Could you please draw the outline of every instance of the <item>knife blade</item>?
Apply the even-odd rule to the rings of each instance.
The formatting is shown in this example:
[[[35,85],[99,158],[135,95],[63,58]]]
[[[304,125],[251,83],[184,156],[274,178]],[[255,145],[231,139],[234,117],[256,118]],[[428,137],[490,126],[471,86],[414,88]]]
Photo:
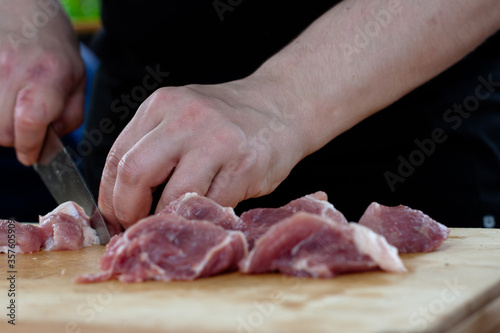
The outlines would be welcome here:
[[[96,230],[100,243],[104,245],[108,243],[110,239],[110,235],[105,222],[88,187],[74,162],[51,125],[49,126],[41,152],[38,161],[34,166],[34,168],[40,176],[42,180],[58,204],[68,201],[72,201],[81,206],[89,217],[92,228]]]

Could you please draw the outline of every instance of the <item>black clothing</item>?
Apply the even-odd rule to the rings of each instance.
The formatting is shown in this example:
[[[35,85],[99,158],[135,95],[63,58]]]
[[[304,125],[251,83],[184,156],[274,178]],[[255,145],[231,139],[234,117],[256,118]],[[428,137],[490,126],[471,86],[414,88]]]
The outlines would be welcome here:
[[[41,180],[38,174],[30,167],[23,166],[16,158],[15,150],[11,148],[0,147],[0,169],[2,173],[0,177],[0,219],[12,219],[22,222],[38,222],[38,216],[43,215],[54,209],[57,205],[50,193]]]

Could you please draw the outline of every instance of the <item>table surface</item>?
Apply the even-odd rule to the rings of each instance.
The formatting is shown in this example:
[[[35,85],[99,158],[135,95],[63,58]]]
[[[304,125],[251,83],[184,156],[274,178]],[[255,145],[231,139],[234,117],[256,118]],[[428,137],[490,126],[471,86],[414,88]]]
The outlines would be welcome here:
[[[96,33],[101,29],[102,25],[102,24],[100,20],[90,20],[86,21],[76,21],[72,23],[73,27],[74,30],[77,35],[92,35]]]
[[[187,282],[154,282],[123,284],[115,280],[102,283],[83,285],[73,283],[72,278],[79,274],[98,271],[98,261],[104,251],[104,246],[96,245],[79,251],[49,252],[16,255],[15,282],[16,327],[7,324],[6,307],[11,299],[6,295],[10,283],[3,275],[0,280],[1,332],[154,332],[160,329],[178,332],[382,332],[444,332],[454,328],[459,331],[476,330],[484,323],[490,325],[499,312],[488,310],[500,295],[500,231],[480,229],[452,229],[449,239],[438,249],[431,253],[401,255],[409,271],[403,275],[377,271],[344,275],[325,280],[291,278],[275,274],[247,275],[233,273]],[[8,276],[7,255],[0,254],[0,274]]]

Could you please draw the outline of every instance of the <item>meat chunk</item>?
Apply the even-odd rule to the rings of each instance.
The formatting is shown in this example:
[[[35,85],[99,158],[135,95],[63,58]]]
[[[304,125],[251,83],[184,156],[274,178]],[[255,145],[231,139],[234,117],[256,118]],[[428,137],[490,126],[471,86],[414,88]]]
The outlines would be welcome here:
[[[434,220],[427,215],[420,211],[401,205],[394,207],[387,207],[374,202],[366,210],[360,220],[359,224],[367,227],[386,238],[388,242],[397,248],[400,253],[429,252],[439,247],[447,238],[450,230],[442,224]]]
[[[237,231],[226,231],[221,227],[207,221],[201,221],[187,220],[180,216],[172,214],[163,214],[145,218],[128,229],[122,234],[113,238],[106,248],[106,251],[99,264],[104,272],[77,277],[74,282],[83,283],[104,281],[116,277],[123,282],[139,282],[149,280],[191,280],[237,269],[237,263],[248,253],[246,244],[243,234]]]
[[[39,221],[39,226],[15,222],[15,250],[19,253],[37,252],[43,249],[47,251],[62,250],[76,250],[95,244],[99,244],[99,239],[94,229],[91,228],[89,219],[82,208],[73,202],[67,202],[60,205],[51,212],[44,216],[40,216]],[[8,248],[8,237],[9,221],[4,220],[0,220],[0,252],[7,252]]]
[[[370,229],[356,223],[348,223],[353,230],[353,237],[357,250],[366,255],[370,256],[371,258],[382,270],[390,272],[405,272],[407,271],[398,254],[397,248],[388,243],[384,237],[374,232]]]
[[[292,212],[306,212],[324,217],[329,219],[334,222],[347,223],[347,221],[342,213],[335,208],[328,200],[327,193],[319,191],[312,194],[310,194],[292,201],[283,207],[283,208]]]
[[[233,208],[229,207],[223,207],[207,197],[201,196],[196,193],[187,193],[172,202],[157,215],[174,214],[189,220],[202,220],[209,221],[228,230],[239,230],[242,228],[240,219],[234,212]]]
[[[95,230],[91,228],[89,218],[80,206],[73,202],[67,202],[60,205],[51,212],[44,216],[40,216],[39,220],[42,238],[42,248],[47,251],[66,250],[78,250],[84,247],[100,243]]]
[[[347,223],[345,218],[332,204],[328,202],[326,193],[320,191],[297,199],[280,208],[258,208],[250,210],[242,214],[241,218],[235,215],[234,210],[230,207],[223,207],[207,197],[201,196],[195,193],[187,193],[172,202],[163,210],[158,214],[173,214],[181,216],[189,220],[206,220],[222,227],[227,230],[233,230],[242,231],[245,235],[249,248],[253,248],[255,241],[260,237],[274,224],[300,211],[312,213],[329,218],[333,222]]]
[[[330,278],[342,273],[366,271],[380,268],[393,272],[402,272],[406,270],[398,255],[397,250],[386,242],[384,238],[361,226],[344,223],[333,223],[328,219],[318,215],[303,212],[299,212],[271,226],[267,232],[255,242],[255,246],[248,256],[239,263],[240,270],[245,273],[260,273],[278,271],[284,274],[301,277]]]
[[[241,215],[242,223],[239,224],[240,230],[244,232],[250,249],[252,249],[256,241],[263,235],[275,224],[293,215],[298,212],[306,212],[327,218],[327,220],[333,223],[338,223],[347,224],[347,221],[341,212],[336,209],[333,205],[327,201],[327,196],[325,192],[317,192],[297,199],[280,208],[258,208],[247,211]]]
[[[194,193],[188,193],[175,200],[160,213],[141,220],[122,234],[112,238],[100,263],[101,273],[78,276],[74,282],[84,283],[104,281],[117,277],[121,282],[138,282],[150,280],[191,280],[238,269],[245,273],[280,272],[287,275],[303,277],[326,278],[349,272],[359,272],[379,269],[390,272],[405,272],[406,268],[398,255],[398,249],[402,252],[432,251],[447,238],[449,230],[423,213],[403,206],[387,207],[372,203],[358,223],[348,223],[343,214],[327,201],[326,192],[317,192],[295,200],[280,208],[258,208],[246,212],[239,218],[230,207],[222,207],[212,200]]]
[[[30,253],[39,251],[42,243],[42,238],[40,230],[37,226],[24,223],[14,222],[10,222],[7,220],[0,220],[0,252],[8,253],[9,248],[17,253]],[[9,247],[9,235],[15,234],[13,239],[15,242],[14,250]],[[15,230],[9,234],[9,229]]]

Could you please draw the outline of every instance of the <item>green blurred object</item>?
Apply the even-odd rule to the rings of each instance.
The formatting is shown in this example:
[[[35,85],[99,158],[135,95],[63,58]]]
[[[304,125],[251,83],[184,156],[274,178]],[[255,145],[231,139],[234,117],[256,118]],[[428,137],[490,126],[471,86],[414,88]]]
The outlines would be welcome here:
[[[96,21],[100,19],[100,0],[60,0],[62,5],[68,14],[72,22],[81,22]]]

